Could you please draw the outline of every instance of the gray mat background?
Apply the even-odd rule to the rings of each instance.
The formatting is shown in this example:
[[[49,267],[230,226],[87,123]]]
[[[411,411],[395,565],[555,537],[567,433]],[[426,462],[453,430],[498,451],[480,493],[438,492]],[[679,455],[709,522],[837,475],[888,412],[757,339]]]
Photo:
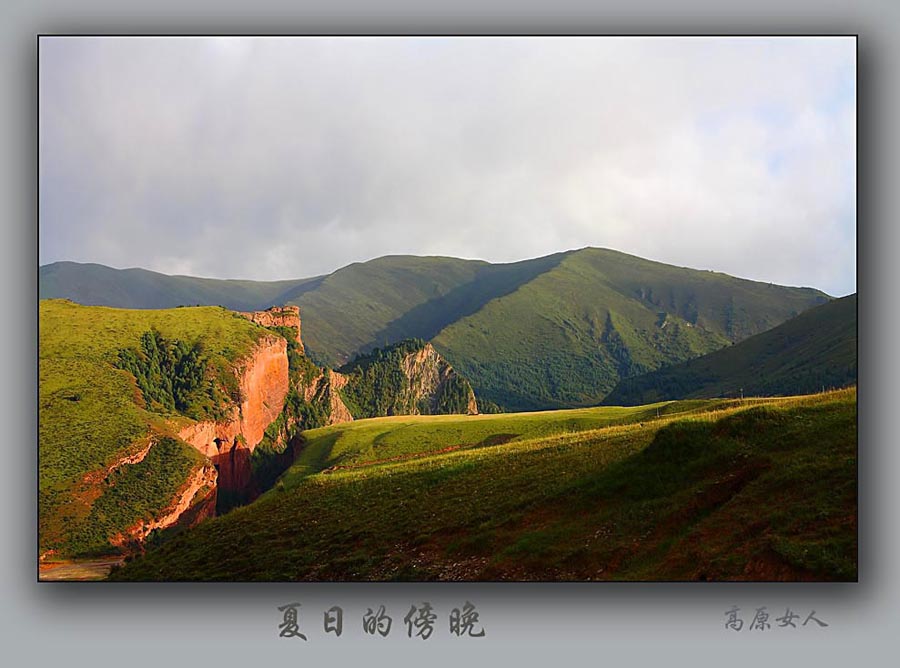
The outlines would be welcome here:
[[[899,362],[894,341],[897,328],[898,174],[900,99],[900,3],[763,0],[747,3],[701,1],[551,2],[329,2],[100,1],[65,2],[6,0],[0,7],[0,216],[4,318],[0,331],[0,401],[3,429],[0,472],[0,648],[6,665],[102,666],[217,665],[400,665],[455,666],[499,664],[537,667],[559,662],[586,665],[834,666],[885,664],[896,652],[900,618],[900,553],[896,518],[900,456],[891,424]],[[852,33],[859,34],[859,158],[858,219],[860,314],[860,582],[856,584],[680,584],[202,585],[42,585],[35,582],[36,301],[36,33],[132,33],[162,33]],[[723,629],[723,612],[734,604],[747,611],[763,605],[780,615],[787,606],[804,615],[812,609],[831,626],[735,633]],[[458,639],[446,633],[446,615],[466,599],[476,603],[488,635],[481,639]],[[411,604],[425,600],[436,608],[441,626],[427,642],[407,639],[401,619]],[[387,639],[364,636],[358,621],[366,608],[384,603],[394,617],[395,628]],[[278,605],[301,601],[301,621],[310,641],[278,639]],[[340,604],[347,614],[342,638],[322,633],[322,610]]]

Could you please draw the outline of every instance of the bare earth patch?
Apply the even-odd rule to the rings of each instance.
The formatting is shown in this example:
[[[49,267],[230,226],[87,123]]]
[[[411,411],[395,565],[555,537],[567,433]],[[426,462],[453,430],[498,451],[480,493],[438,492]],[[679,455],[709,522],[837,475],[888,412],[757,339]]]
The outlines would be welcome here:
[[[110,572],[113,566],[121,565],[124,561],[124,557],[116,556],[87,561],[71,561],[44,563],[39,564],[39,581],[93,581],[104,580]]]

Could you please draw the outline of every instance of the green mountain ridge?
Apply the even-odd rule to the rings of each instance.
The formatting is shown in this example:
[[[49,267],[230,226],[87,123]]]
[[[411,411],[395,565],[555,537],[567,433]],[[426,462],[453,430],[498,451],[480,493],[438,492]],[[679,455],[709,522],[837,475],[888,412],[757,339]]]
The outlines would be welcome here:
[[[432,339],[435,347],[471,381],[477,395],[513,410],[583,406],[599,403],[621,378],[632,376],[707,353],[774,326],[827,298],[823,293],[807,288],[787,288],[738,279],[726,275],[668,266],[608,250],[586,249],[569,254],[551,271],[545,272],[510,294],[489,302],[479,311],[448,326]]]
[[[304,325],[304,341],[311,357],[321,364],[336,367],[348,362],[356,354],[394,343],[405,338],[419,338],[420,329],[415,326],[405,327],[399,324],[404,314],[442,297],[464,285],[470,285],[487,262],[438,257],[388,256],[362,263],[356,263],[340,269],[324,278],[316,289],[302,294],[292,302],[300,306]]]
[[[320,366],[338,367],[359,354],[409,338],[429,339],[440,354],[471,383],[477,397],[514,411],[581,406],[599,403],[620,380],[703,355],[773,327],[830,298],[812,288],[792,288],[734,278],[720,273],[676,267],[605,249],[586,248],[508,264],[439,257],[389,256],[347,266],[323,277],[273,283],[168,277],[141,270],[77,269],[83,265],[49,265],[40,269],[41,296],[104,303],[127,301],[131,307],[151,308],[166,300],[187,304],[210,303],[251,310],[289,302],[300,306],[307,355]],[[162,286],[164,297],[148,297],[156,285]]]
[[[608,405],[638,405],[657,401],[724,396],[754,395],[765,396],[812,393],[824,388],[841,387],[857,381],[857,296],[853,294],[809,310],[778,326],[734,345],[699,358],[651,373],[623,380],[603,401]]]
[[[41,266],[39,270],[39,299],[57,298],[68,299],[80,304],[138,309],[163,309],[189,305],[220,306],[233,310],[250,311],[296,299],[304,290],[313,289],[323,277],[268,282],[247,280],[215,279],[168,275],[139,268],[117,269],[94,263],[79,263],[64,261]]]

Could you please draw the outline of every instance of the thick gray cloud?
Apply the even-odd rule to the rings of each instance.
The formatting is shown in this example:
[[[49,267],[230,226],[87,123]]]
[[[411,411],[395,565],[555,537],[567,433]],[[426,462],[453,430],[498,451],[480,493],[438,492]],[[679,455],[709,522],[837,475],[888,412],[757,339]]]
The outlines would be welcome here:
[[[662,261],[785,284],[812,285],[837,295],[855,291],[855,44],[852,39],[287,39],[132,39],[43,38],[40,47],[40,261],[75,260],[215,277],[271,279],[314,275],[384,254],[412,253],[510,261],[588,245],[608,247]]]

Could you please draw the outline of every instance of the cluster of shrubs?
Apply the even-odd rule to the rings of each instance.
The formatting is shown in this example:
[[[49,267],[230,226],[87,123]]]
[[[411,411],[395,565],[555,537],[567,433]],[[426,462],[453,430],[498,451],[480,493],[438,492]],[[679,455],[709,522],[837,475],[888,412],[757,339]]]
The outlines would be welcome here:
[[[190,344],[184,341],[167,339],[154,329],[143,333],[139,349],[123,349],[118,352],[116,366],[131,373],[135,378],[149,409],[158,412],[179,412],[195,419],[220,418],[230,402],[228,392],[221,389],[216,382],[215,374],[209,372],[209,362],[205,355],[201,341]],[[240,397],[230,397],[233,401]]]

